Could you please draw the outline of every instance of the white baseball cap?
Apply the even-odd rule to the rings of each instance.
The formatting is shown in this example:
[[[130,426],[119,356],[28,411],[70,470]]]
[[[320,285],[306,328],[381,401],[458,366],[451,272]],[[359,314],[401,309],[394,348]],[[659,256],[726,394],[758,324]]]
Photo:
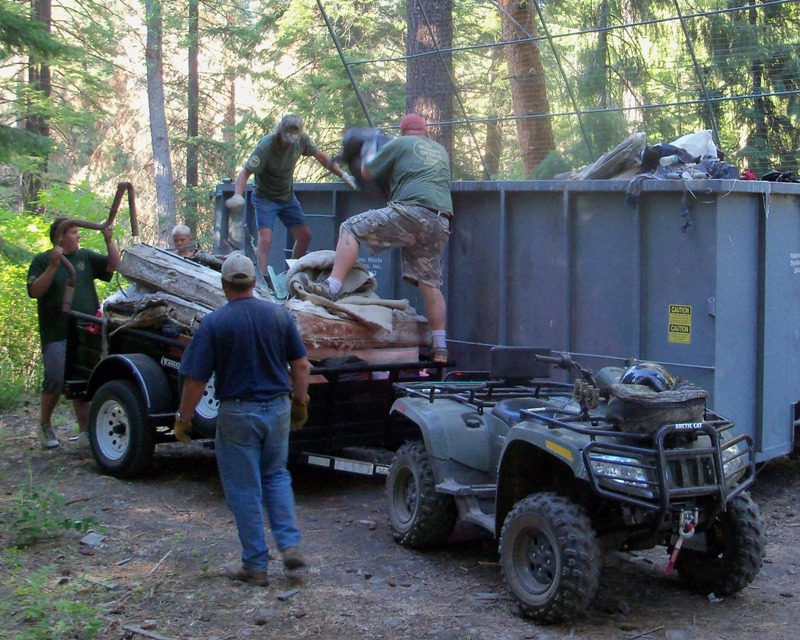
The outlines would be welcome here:
[[[255,268],[251,259],[242,254],[231,254],[224,261],[221,269],[222,279],[230,283],[244,283],[251,282],[255,277]]]

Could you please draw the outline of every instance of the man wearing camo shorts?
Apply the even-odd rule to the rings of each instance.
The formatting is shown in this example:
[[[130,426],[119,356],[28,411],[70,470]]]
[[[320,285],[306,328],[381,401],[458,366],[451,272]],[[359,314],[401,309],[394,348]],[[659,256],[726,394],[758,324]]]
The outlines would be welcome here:
[[[362,174],[366,179],[389,182],[390,200],[386,207],[361,213],[346,220],[341,226],[331,275],[325,281],[313,282],[303,273],[299,279],[306,291],[333,300],[337,298],[344,279],[356,263],[362,244],[374,254],[396,247],[401,248],[404,280],[419,286],[433,338],[433,358],[435,362],[447,362],[446,333],[446,304],[440,288],[443,282],[442,253],[449,239],[452,214],[449,158],[443,146],[427,138],[425,119],[413,113],[405,116],[400,123],[401,137],[393,139],[376,151],[367,151],[362,162]]]

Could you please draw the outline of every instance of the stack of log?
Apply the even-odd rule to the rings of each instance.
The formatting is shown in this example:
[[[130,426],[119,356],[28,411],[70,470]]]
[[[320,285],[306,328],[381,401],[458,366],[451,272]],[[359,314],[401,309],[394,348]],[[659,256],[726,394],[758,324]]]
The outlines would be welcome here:
[[[161,329],[165,324],[190,338],[205,315],[222,306],[226,301],[222,288],[218,260],[211,266],[205,261],[180,257],[173,253],[142,243],[125,249],[118,271],[133,284],[104,302],[104,313],[114,320],[114,324],[140,328]],[[372,363],[418,360],[420,346],[429,344],[430,334],[427,321],[412,308],[392,311],[392,330],[365,325],[350,317],[340,317],[324,308],[309,302],[294,299],[286,306],[294,317],[312,360],[318,361],[333,357],[355,356]],[[279,303],[265,286],[257,285],[255,295]]]

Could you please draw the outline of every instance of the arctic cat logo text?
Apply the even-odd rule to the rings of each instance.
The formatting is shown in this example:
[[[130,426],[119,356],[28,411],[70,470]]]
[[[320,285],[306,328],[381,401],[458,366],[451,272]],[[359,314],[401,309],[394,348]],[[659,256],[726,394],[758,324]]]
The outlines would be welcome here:
[[[692,422],[690,423],[677,423],[673,425],[676,430],[694,430],[701,429],[704,423],[696,422]]]
[[[180,362],[162,356],[160,363],[163,366],[172,368],[177,370],[180,366]]]

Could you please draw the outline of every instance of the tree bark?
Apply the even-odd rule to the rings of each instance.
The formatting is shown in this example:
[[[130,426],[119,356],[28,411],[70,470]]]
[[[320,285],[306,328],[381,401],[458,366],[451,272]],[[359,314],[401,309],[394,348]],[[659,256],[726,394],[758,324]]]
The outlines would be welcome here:
[[[452,160],[453,144],[453,127],[449,124],[453,118],[452,57],[451,53],[453,26],[453,0],[409,0],[407,4],[407,38],[406,47],[409,58],[407,64],[406,100],[407,112],[417,113],[434,125],[427,128],[429,136],[444,146]]]
[[[168,239],[171,228],[177,223],[176,214],[176,202],[168,132],[165,111],[162,48],[162,35],[163,25],[161,0],[145,0],[147,34],[146,43],[146,59],[148,106],[149,109],[154,178],[156,190],[157,235],[163,242]]]
[[[517,118],[516,123],[518,140],[525,176],[529,175],[555,146],[550,115],[549,101],[546,92],[544,68],[537,42],[526,41],[504,46],[509,72],[513,112]],[[500,0],[502,29],[504,41],[509,42],[526,39],[537,35],[536,21],[537,17],[533,2],[520,3],[516,0]]]
[[[191,231],[193,237],[196,237],[197,227],[197,204],[196,200],[199,174],[198,167],[199,101],[199,44],[198,33],[199,13],[198,0],[189,0],[188,7],[188,76],[187,99],[187,138],[186,161],[186,190],[187,194],[185,222]]]
[[[22,178],[22,189],[23,205],[26,210],[33,211],[38,211],[37,201],[39,193],[45,184],[45,177],[48,170],[49,158],[47,153],[38,159],[36,170],[24,172]],[[36,56],[32,55],[29,59],[28,70],[28,83],[30,88],[48,101],[52,93],[51,74],[49,65],[40,62]],[[47,118],[28,102],[28,112],[25,119],[25,129],[29,132],[46,138],[50,138],[50,126]],[[52,9],[51,0],[32,0],[32,19],[41,23],[47,31],[51,32],[52,20]]]

